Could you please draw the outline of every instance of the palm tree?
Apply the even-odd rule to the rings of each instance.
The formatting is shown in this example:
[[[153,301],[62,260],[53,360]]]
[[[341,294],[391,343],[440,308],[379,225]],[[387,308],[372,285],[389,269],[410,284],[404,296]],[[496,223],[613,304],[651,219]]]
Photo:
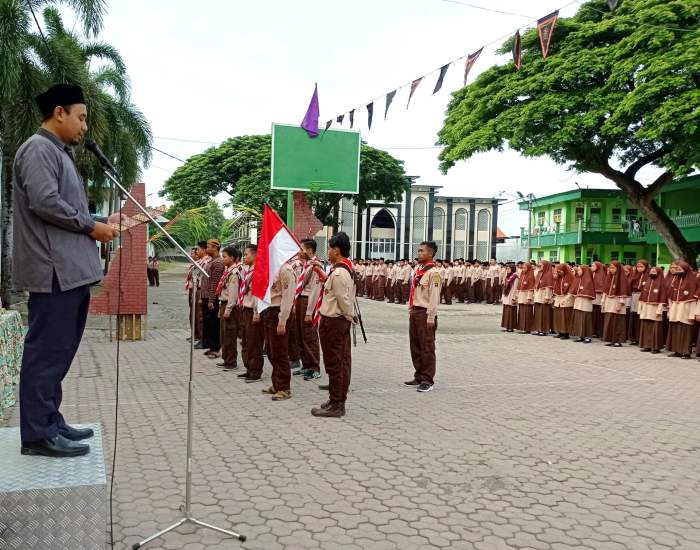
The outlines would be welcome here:
[[[139,166],[150,161],[151,132],[145,118],[131,103],[129,97],[129,83],[124,63],[116,49],[107,44],[96,42],[82,43],[78,36],[66,30],[54,5],[60,3],[70,6],[76,13],[87,38],[96,36],[101,27],[105,8],[105,0],[0,0],[0,149],[2,161],[0,167],[0,223],[1,267],[0,296],[5,304],[9,304],[11,283],[12,199],[12,163],[17,149],[36,129],[40,121],[32,98],[55,82],[69,82],[83,86],[89,110],[89,137],[102,144],[103,149],[119,170],[124,182],[131,186],[139,174]],[[77,161],[84,180],[92,183],[89,193],[92,199],[101,201],[104,196],[104,178],[94,159],[78,150]],[[35,32],[33,17],[42,7],[46,33]]]

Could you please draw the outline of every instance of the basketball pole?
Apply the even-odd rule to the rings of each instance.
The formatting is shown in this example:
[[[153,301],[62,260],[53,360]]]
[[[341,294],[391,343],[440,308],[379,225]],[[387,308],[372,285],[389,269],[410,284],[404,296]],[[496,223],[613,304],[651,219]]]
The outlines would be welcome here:
[[[286,224],[293,232],[294,224],[294,191],[288,190],[287,203]]]

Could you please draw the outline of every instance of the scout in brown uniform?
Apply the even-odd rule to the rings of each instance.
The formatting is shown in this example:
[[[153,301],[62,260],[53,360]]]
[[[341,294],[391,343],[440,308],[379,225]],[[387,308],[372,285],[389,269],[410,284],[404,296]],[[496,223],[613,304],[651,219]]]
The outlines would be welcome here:
[[[304,380],[310,380],[320,378],[320,353],[318,333],[312,323],[313,311],[322,290],[322,286],[318,275],[313,268],[317,262],[316,253],[316,242],[312,239],[306,239],[301,241],[302,248],[301,259],[305,262],[302,280],[298,281],[297,288],[297,297],[295,307],[295,315],[297,332],[300,336],[300,345],[302,368],[300,374],[304,375]]]
[[[206,281],[202,281],[202,292],[203,326],[204,330],[202,339],[203,349],[209,349],[204,354],[211,359],[219,358],[220,344],[219,300],[216,294],[216,289],[219,281],[224,271],[224,264],[219,252],[220,248],[220,242],[216,239],[211,239],[207,241],[207,254],[211,260],[205,265],[205,269],[209,277]]]
[[[672,264],[670,269],[671,279],[667,291],[669,305],[668,309],[669,329],[667,338],[666,347],[673,357],[681,357],[688,360],[692,353],[696,309],[697,305],[697,287],[699,282],[689,264],[681,260],[677,260]]]
[[[640,334],[640,343],[641,351],[658,354],[665,344],[663,321],[663,316],[667,306],[667,287],[663,272],[656,266],[649,268],[648,276],[641,284],[642,289],[639,300]]]
[[[574,342],[591,343],[591,338],[593,334],[593,305],[596,295],[594,283],[593,274],[589,266],[584,266],[575,267],[576,276],[570,293],[574,298],[573,314],[571,328],[571,336],[578,337]]]
[[[389,303],[393,303],[394,295],[394,287],[395,273],[394,264],[392,261],[388,261],[386,265],[386,270],[387,274],[386,279],[386,287],[385,294],[386,298]]]
[[[219,314],[220,322],[222,362],[216,364],[226,370],[232,370],[237,368],[237,348],[238,338],[241,331],[240,316],[240,311],[237,306],[240,284],[240,261],[241,255],[239,250],[233,246],[228,246],[223,249],[222,253],[225,269],[217,288],[216,292],[219,299]]]
[[[350,331],[354,318],[355,283],[352,263],[348,258],[350,251],[350,239],[346,233],[340,231],[329,240],[328,258],[334,264],[328,276],[317,268],[318,277],[325,278],[321,303],[317,313],[319,320],[319,336],[323,353],[324,365],[329,378],[329,400],[318,408],[312,409],[311,414],[318,417],[341,417],[345,415],[345,406],[351,378],[351,338]]]
[[[555,337],[566,340],[570,338],[569,334],[571,330],[571,326],[573,314],[573,308],[575,299],[571,292],[574,282],[574,274],[570,266],[566,262],[556,266],[554,273],[553,323],[553,328],[556,333]]]
[[[602,340],[608,342],[607,346],[616,347],[621,347],[627,338],[627,308],[631,295],[630,283],[619,261],[613,260],[609,266],[605,292],[602,302],[602,311],[604,315],[604,323]]]
[[[239,304],[243,329],[242,350],[243,361],[246,372],[237,376],[244,379],[246,383],[260,382],[264,364],[263,351],[264,334],[262,322],[257,311],[257,300],[252,294],[252,279],[254,271],[257,252],[257,245],[251,244],[246,247],[243,260],[247,270],[243,272],[243,278],[239,292]]]
[[[192,283],[195,288],[195,340],[194,349],[204,349],[203,338],[204,327],[203,326],[203,311],[202,307],[203,283],[204,276],[199,269],[193,268],[192,277]],[[197,262],[202,268],[212,259],[206,254],[207,245],[207,241],[199,241],[197,248]]]
[[[433,259],[437,251],[436,242],[421,242],[417,252],[419,264],[413,278],[409,303],[409,338],[411,355],[415,373],[413,379],[404,383],[408,387],[417,387],[418,392],[426,392],[433,389],[436,370],[435,339],[437,327],[437,313],[440,297],[442,281]]]
[[[598,261],[594,261],[591,267],[591,271],[593,275],[594,281],[595,298],[593,302],[592,323],[593,321],[593,337],[602,338],[603,332],[604,317],[602,311],[602,299],[605,292],[607,273],[607,269],[605,265]]]
[[[535,335],[542,336],[548,335],[551,331],[553,326],[552,314],[553,288],[554,283],[552,269],[552,265],[549,261],[543,260],[540,263],[540,269],[536,276],[534,302],[534,323]]]
[[[649,264],[646,260],[639,260],[629,277],[632,293],[630,303],[630,308],[628,318],[628,337],[630,343],[635,345],[639,343],[640,324],[639,307],[639,302],[642,290],[643,284],[648,278]]]
[[[528,334],[532,332],[534,315],[533,309],[534,297],[535,278],[531,262],[524,262],[521,267],[521,271],[519,275],[519,285],[517,298],[518,306],[518,328],[521,334]]]
[[[265,335],[269,350],[268,359],[272,365],[271,386],[263,391],[263,393],[271,394],[273,401],[285,400],[291,397],[290,385],[291,377],[288,348],[289,328],[291,324],[291,314],[296,288],[296,278],[291,264],[287,262],[281,268],[277,277],[270,290],[270,306],[261,313]]]
[[[375,274],[376,276],[376,291],[375,300],[380,301],[384,301],[385,297],[385,291],[387,271],[387,267],[383,258],[380,258],[379,262],[377,266]]]
[[[508,276],[503,287],[501,301],[503,308],[502,314],[501,327],[507,332],[513,332],[517,326],[517,300],[519,285],[519,277],[515,265],[510,265],[506,266]]]

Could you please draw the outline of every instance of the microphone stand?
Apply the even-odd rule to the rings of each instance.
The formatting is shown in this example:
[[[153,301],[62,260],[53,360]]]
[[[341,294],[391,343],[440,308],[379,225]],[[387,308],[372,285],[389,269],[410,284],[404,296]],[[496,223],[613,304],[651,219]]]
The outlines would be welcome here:
[[[185,501],[180,510],[183,514],[182,518],[175,523],[152,535],[138,543],[133,544],[132,550],[137,550],[146,544],[183,525],[188,523],[224,534],[243,542],[246,540],[246,536],[198,520],[192,514],[191,507],[192,485],[192,468],[193,462],[192,443],[194,418],[193,409],[194,375],[193,367],[194,345],[196,294],[195,285],[192,285],[190,298],[192,305],[190,324],[190,343],[189,366],[188,399],[186,453],[186,468]],[[121,192],[125,196],[145,214],[150,221],[154,223],[192,265],[208,278],[208,274],[161,225],[129,192],[118,180],[108,165],[100,159],[102,167],[106,176]]]

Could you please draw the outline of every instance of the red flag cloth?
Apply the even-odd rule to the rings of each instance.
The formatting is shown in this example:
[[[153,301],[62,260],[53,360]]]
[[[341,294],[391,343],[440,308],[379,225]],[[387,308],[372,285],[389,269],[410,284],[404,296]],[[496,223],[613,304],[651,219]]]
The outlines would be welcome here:
[[[538,20],[537,27],[540,40],[543,57],[546,58],[548,53],[558,15],[558,10]]]
[[[260,312],[270,304],[271,287],[278,276],[282,265],[288,261],[300,251],[301,247],[300,243],[281,219],[279,215],[266,204],[264,210],[260,240],[259,240],[254,273],[252,280],[252,293],[263,306],[259,308]]]

